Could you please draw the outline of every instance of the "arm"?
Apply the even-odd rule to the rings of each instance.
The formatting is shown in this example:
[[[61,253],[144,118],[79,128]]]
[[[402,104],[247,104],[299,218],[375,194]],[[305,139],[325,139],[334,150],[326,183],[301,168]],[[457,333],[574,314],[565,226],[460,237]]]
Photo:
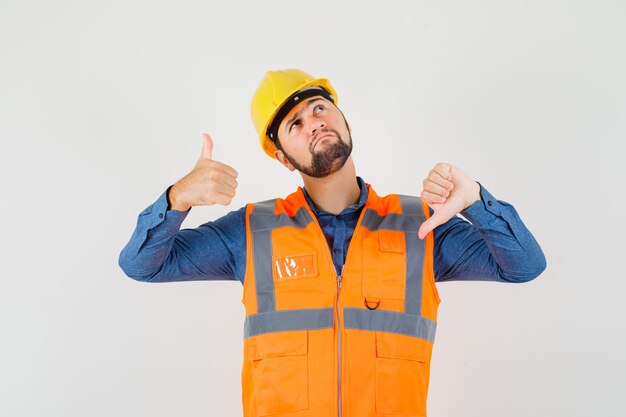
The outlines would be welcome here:
[[[206,223],[195,229],[178,230],[189,211],[169,210],[167,198],[170,188],[154,203],[139,214],[136,228],[130,240],[120,253],[119,264],[127,276],[139,281],[152,282],[162,282],[192,280],[238,280],[242,282],[245,268],[245,206],[214,221]]]
[[[469,222],[456,216],[434,229],[434,265],[436,281],[468,280],[477,281],[494,281],[519,283],[530,281],[542,273],[546,267],[546,259],[539,245],[524,224],[513,206],[506,202],[497,200],[480,184],[480,198],[460,212]]]
[[[129,277],[142,281],[161,282],[187,280],[222,279],[239,279],[243,282],[243,272],[245,264],[245,207],[212,222],[207,223],[195,229],[178,231],[191,207],[218,204],[229,205],[235,194],[237,172],[231,167],[212,159],[213,141],[206,132],[203,136],[204,142],[200,156],[192,171],[173,185],[152,205],[140,213],[136,228],[129,242],[120,254],[119,265]]]

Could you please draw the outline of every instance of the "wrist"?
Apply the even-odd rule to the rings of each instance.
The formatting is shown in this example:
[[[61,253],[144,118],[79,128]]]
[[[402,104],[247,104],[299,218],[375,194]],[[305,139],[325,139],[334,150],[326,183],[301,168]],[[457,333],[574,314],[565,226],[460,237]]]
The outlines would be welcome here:
[[[170,209],[178,211],[187,211],[192,207],[185,202],[182,196],[179,183],[175,183],[170,189],[168,195],[168,200],[170,203]]]
[[[472,205],[475,202],[481,199],[480,192],[480,188],[481,190],[480,184],[476,181],[472,181],[472,187],[470,193],[470,197],[467,203],[466,204],[464,209],[466,209]]]

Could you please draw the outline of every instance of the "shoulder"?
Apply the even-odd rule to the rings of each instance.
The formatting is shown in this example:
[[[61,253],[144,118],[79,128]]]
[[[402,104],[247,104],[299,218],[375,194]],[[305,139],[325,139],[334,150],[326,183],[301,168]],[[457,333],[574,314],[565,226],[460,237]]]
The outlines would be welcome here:
[[[285,213],[291,216],[303,206],[307,204],[302,190],[299,186],[298,190],[297,190],[283,198],[274,198],[246,204],[244,212],[247,217],[254,212],[256,214],[270,214]]]

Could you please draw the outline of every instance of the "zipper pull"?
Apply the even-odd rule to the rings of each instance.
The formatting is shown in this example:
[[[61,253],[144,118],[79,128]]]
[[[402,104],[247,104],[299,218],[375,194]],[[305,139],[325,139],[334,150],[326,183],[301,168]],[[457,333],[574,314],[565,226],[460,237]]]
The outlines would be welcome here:
[[[342,266],[340,275],[337,276],[338,286],[339,290],[341,287],[341,281],[345,265],[344,263]]]

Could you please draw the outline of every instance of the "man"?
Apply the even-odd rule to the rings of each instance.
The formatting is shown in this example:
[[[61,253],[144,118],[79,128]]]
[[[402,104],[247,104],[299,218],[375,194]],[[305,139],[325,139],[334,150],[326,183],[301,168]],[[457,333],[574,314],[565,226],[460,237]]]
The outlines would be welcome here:
[[[268,71],[252,100],[252,117],[264,151],[291,171],[298,170],[305,186],[283,199],[270,200],[248,205],[193,230],[178,230],[188,210],[195,205],[229,204],[235,194],[237,171],[212,159],[213,140],[205,134],[201,156],[193,170],[167,190],[157,202],[141,213],[133,236],[120,255],[120,265],[131,278],[152,282],[211,279],[237,279],[243,282],[243,302],[245,309],[242,396],[244,416],[374,416],[397,414],[425,417],[430,365],[439,301],[435,282],[450,280],[487,280],[522,283],[538,276],[547,265],[540,247],[510,204],[496,199],[458,167],[438,162],[424,181],[421,198],[402,195],[380,196],[356,174],[351,154],[352,144],[351,129],[337,105],[337,93],[328,80],[315,78],[300,70]]]

